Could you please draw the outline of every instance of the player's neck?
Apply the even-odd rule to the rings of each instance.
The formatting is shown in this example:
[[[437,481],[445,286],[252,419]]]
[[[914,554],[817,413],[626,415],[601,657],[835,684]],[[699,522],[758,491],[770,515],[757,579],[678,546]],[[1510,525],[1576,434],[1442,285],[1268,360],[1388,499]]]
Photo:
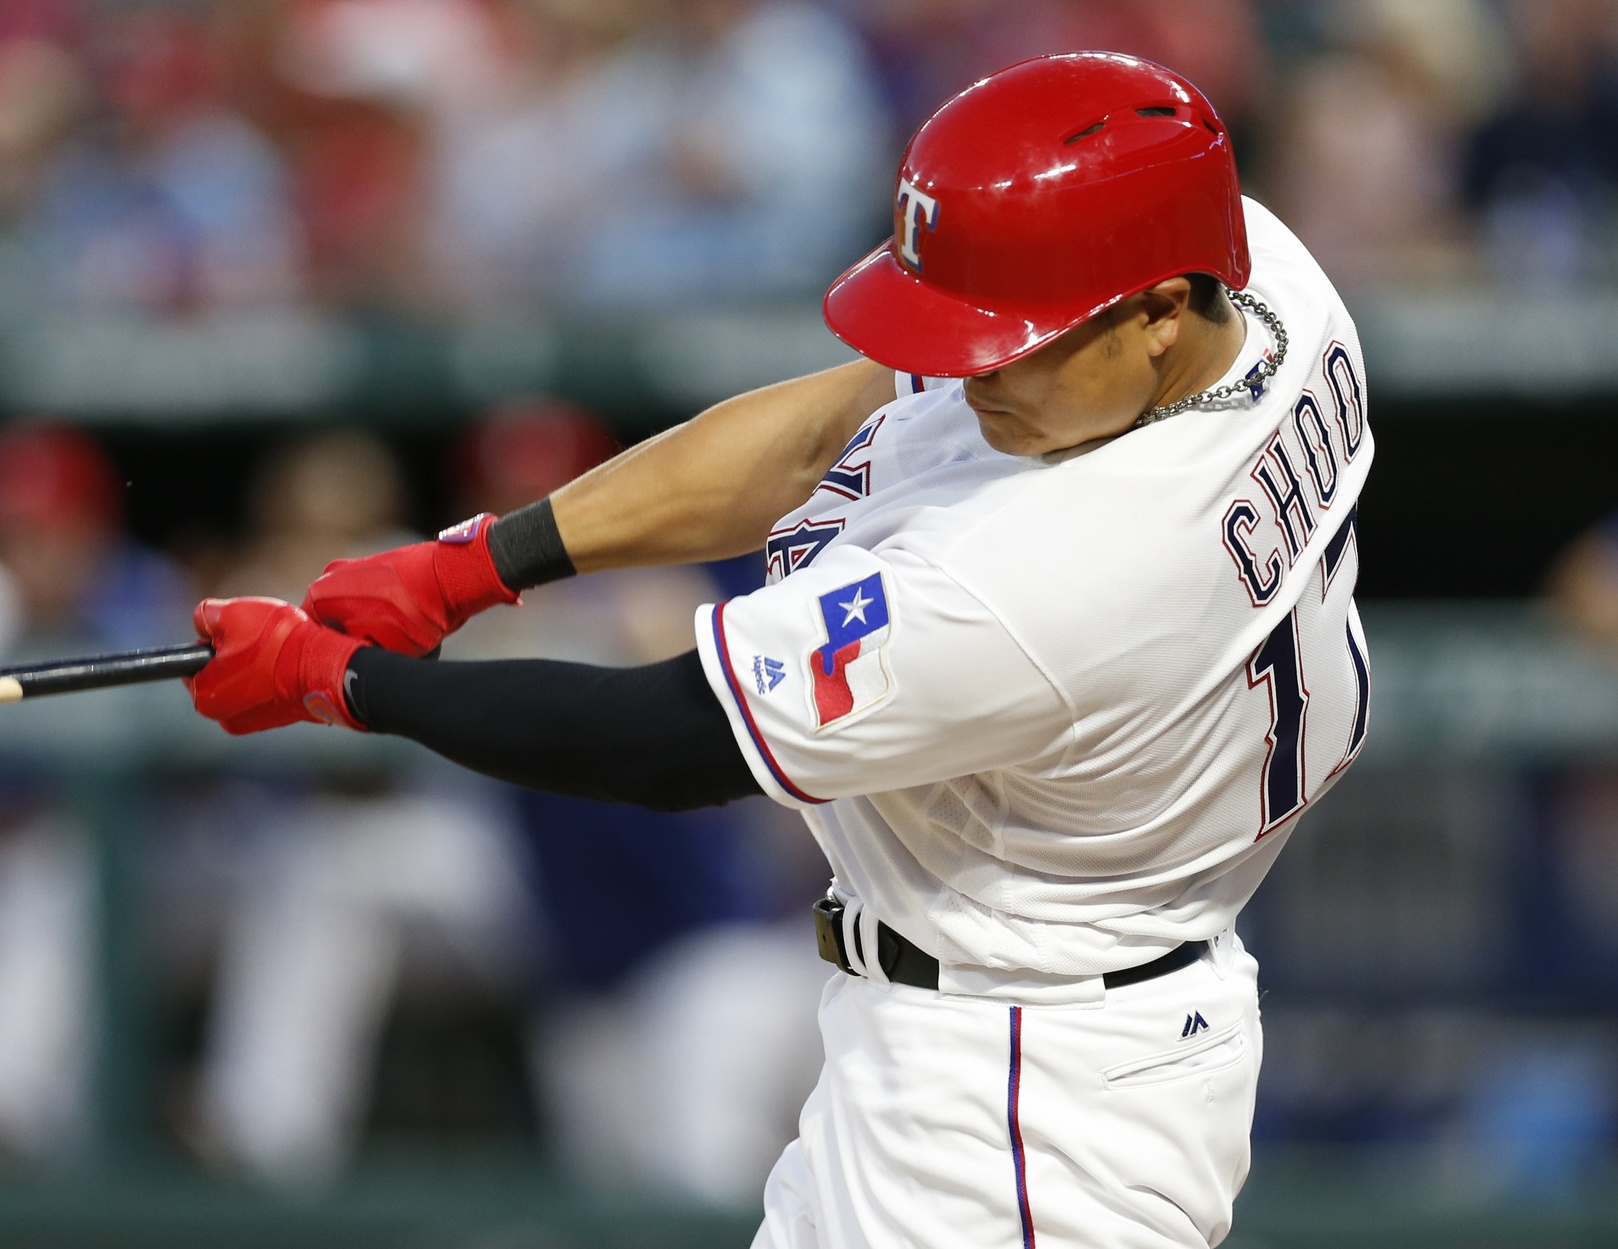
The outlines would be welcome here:
[[[1151,407],[1165,406],[1214,386],[1234,365],[1245,345],[1247,321],[1240,311],[1220,294],[1226,312],[1222,320],[1216,320],[1194,313],[1186,313],[1178,340],[1162,356],[1159,366],[1159,388]]]

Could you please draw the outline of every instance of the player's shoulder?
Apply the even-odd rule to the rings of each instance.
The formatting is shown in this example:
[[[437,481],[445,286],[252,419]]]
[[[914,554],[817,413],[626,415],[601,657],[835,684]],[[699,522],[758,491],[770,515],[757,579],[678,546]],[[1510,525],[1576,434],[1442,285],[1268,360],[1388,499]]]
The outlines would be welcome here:
[[[910,388],[911,375],[899,375],[899,394],[870,417],[854,441],[872,441],[895,465],[898,478],[913,484],[930,479],[937,470],[969,461],[981,460],[992,454],[982,439],[976,417],[965,401],[962,379],[915,379],[915,388]]]
[[[931,378],[917,374],[895,373],[895,398],[878,410],[900,414],[907,420],[916,416],[967,410],[964,398],[963,380],[959,378]]]
[[[1252,266],[1248,292],[1271,307],[1280,317],[1291,341],[1301,341],[1306,347],[1329,336],[1357,338],[1353,322],[1332,280],[1305,245],[1280,218],[1258,201],[1244,197],[1243,202]]]
[[[1306,281],[1317,279],[1329,286],[1329,280],[1302,240],[1271,210],[1256,199],[1244,196],[1242,201],[1249,248],[1255,271],[1268,269],[1272,264],[1282,266]]]

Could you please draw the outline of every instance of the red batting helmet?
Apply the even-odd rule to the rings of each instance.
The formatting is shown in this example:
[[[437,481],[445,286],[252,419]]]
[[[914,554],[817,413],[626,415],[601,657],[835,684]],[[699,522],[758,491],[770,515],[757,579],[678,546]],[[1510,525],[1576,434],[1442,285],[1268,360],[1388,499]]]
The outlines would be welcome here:
[[[823,314],[832,331],[867,357],[903,371],[933,376],[967,376],[992,371],[1036,349],[1127,296],[1181,273],[1207,272],[1236,290],[1247,284],[1250,263],[1236,170],[1227,131],[1207,99],[1185,79],[1151,62],[1114,53],[1087,52],[1031,59],[990,76],[948,101],[918,130],[903,154],[896,187],[895,237],[838,278],[826,295]]]

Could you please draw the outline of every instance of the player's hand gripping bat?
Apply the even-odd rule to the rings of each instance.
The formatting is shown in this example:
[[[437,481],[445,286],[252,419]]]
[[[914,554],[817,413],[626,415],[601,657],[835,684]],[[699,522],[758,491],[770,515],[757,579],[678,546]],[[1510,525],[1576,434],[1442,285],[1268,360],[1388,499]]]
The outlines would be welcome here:
[[[209,599],[198,605],[193,621],[205,640],[171,646],[0,667],[0,703],[53,694],[180,677],[198,679],[187,684],[197,709],[233,734],[249,733],[300,721],[317,721],[364,729],[347,708],[344,685],[348,662],[365,643],[315,623],[300,609],[277,599],[247,597],[229,600]]]
[[[205,641],[57,660],[0,668],[0,704],[46,695],[101,688],[195,675],[213,656],[213,647]]]

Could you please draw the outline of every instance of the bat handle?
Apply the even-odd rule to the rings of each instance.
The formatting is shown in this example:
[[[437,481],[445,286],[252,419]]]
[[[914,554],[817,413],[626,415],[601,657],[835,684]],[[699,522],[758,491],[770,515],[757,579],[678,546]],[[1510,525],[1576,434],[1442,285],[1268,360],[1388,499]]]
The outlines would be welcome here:
[[[160,680],[193,675],[208,663],[214,651],[207,641],[179,645],[0,668],[0,704],[32,697]]]

